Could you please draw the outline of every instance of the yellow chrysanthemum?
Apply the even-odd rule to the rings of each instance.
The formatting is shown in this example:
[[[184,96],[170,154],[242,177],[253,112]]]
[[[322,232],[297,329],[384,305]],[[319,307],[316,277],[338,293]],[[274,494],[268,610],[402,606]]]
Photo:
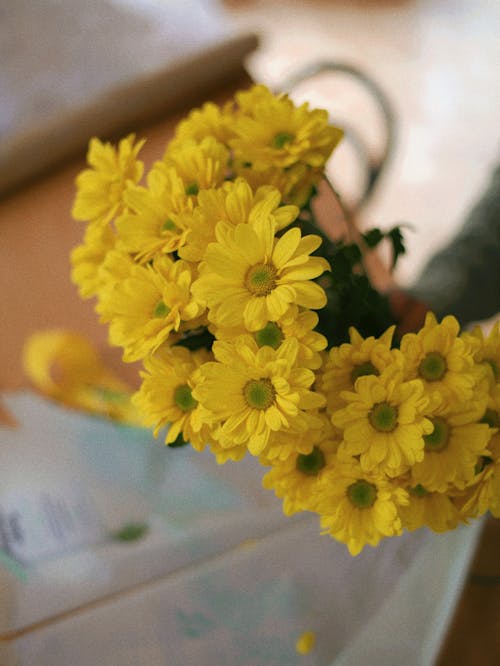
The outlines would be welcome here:
[[[491,455],[483,457],[477,465],[484,466],[474,479],[474,483],[470,485],[462,495],[457,497],[455,501],[464,519],[480,517],[488,511],[496,518],[500,518],[500,437],[496,435],[493,442],[490,442],[489,447],[491,451]]]
[[[228,172],[229,152],[227,148],[209,135],[199,142],[192,140],[187,140],[181,143],[169,146],[162,160],[166,167],[174,167],[184,184],[185,193],[189,196],[196,197],[200,190],[222,186]]]
[[[296,650],[298,654],[305,655],[310,653],[313,649],[315,645],[316,641],[316,636],[315,632],[311,631],[304,631],[298,638],[296,642]]]
[[[268,346],[260,348],[249,339],[239,338],[233,342],[216,341],[212,347],[217,362],[205,364],[200,370],[202,379],[192,395],[213,415],[218,426],[213,432],[214,439],[225,449],[246,445],[252,455],[260,455],[268,445],[271,433],[283,430],[302,433],[315,424],[318,419],[308,412],[323,406],[324,398],[308,389],[314,381],[314,373],[309,369],[297,367],[298,342],[294,339],[286,340],[276,351]]]
[[[451,407],[444,403],[439,407],[434,409],[430,417],[433,429],[424,436],[424,456],[411,468],[411,477],[413,485],[419,484],[429,491],[446,492],[451,487],[462,489],[474,478],[477,464],[480,456],[486,456],[490,453],[487,448],[491,435],[490,427],[485,423],[477,423],[484,413],[486,404],[483,398],[463,404],[456,404]]]
[[[27,339],[23,351],[23,363],[26,374],[32,382],[41,392],[66,405],[118,421],[136,425],[140,423],[137,412],[131,403],[131,390],[111,369],[106,366],[95,349],[84,337],[72,331],[55,329],[37,332]]]
[[[279,192],[271,187],[261,187],[254,194],[246,181],[239,177],[235,182],[225,182],[221,188],[201,191],[198,196],[198,204],[192,215],[183,216],[185,223],[190,229],[185,246],[180,249],[179,253],[182,258],[194,262],[203,260],[208,244],[216,240],[215,227],[220,220],[232,226],[248,223],[252,224],[253,220],[259,217],[267,218],[270,225],[279,231],[295,220],[299,212],[295,206],[282,206]]]
[[[260,457],[260,463],[265,466],[270,466],[286,460],[291,456],[295,456],[299,453],[304,454],[309,454],[313,449],[316,442],[321,439],[322,425],[322,416],[320,411],[315,411],[310,413],[314,416],[315,420],[310,422],[310,426],[307,431],[301,432],[285,430],[273,431],[270,435],[267,445],[263,453]]]
[[[466,332],[462,334],[463,339],[473,347],[474,351],[473,355],[476,363],[484,365],[489,370],[490,384],[493,385],[500,380],[500,323],[496,322],[486,336],[481,326],[476,326],[470,333]]]
[[[320,376],[319,386],[326,396],[329,409],[333,410],[346,404],[339,393],[346,390],[353,391],[357,377],[369,375],[379,376],[385,369],[394,364],[402,362],[401,356],[397,350],[390,350],[395,327],[390,327],[379,339],[372,336],[365,339],[353,328],[349,328],[350,342],[330,349],[328,359]]]
[[[320,168],[314,168],[302,163],[298,163],[286,169],[274,166],[260,171],[255,170],[249,162],[238,160],[233,162],[233,169],[236,175],[245,178],[253,189],[269,184],[280,191],[283,201],[301,207],[305,206],[312,196],[314,189],[324,176],[324,170]]]
[[[322,357],[320,352],[326,348],[327,344],[326,338],[314,330],[318,323],[318,315],[310,310],[302,310],[293,304],[276,322],[269,322],[262,328],[252,333],[254,339],[259,347],[267,345],[277,349],[284,340],[290,338],[296,338],[299,344],[298,362],[300,366],[316,370],[322,365]],[[213,327],[212,330],[217,338],[223,340],[229,340],[246,333],[246,328],[242,325],[238,327]]]
[[[283,510],[286,515],[291,515],[297,512],[307,510],[314,510],[315,493],[314,489],[321,477],[327,470],[331,470],[335,464],[338,442],[332,439],[324,439],[316,444],[309,453],[296,453],[289,455],[286,459],[274,461],[271,468],[264,476],[262,482],[264,488],[274,490],[276,496],[283,499]]]
[[[478,327],[472,332],[480,343],[480,347],[475,356],[476,360],[482,367],[486,366],[490,387],[486,409],[480,421],[490,426],[491,437],[487,445],[489,452],[487,456],[481,456],[476,465],[476,475],[467,489],[462,498],[457,500],[461,510],[465,517],[477,517],[489,511],[496,517],[500,517],[500,383],[496,383],[498,379],[497,374],[500,367],[500,340],[498,324],[495,324],[487,337],[484,337],[482,330]]]
[[[182,214],[193,209],[192,198],[185,193],[184,183],[175,170],[158,163],[148,174],[148,187],[129,186],[124,194],[124,200],[128,210],[116,220],[116,229],[123,248],[134,255],[137,261],[148,262],[158,254],[176,252],[184,243],[189,230],[182,221]]]
[[[77,285],[79,293],[82,298],[89,298],[96,295],[102,286],[102,280],[99,269],[103,262],[108,252],[114,248],[116,243],[116,237],[111,227],[97,224],[89,224],[85,233],[84,239],[82,244],[73,249],[70,259],[72,267],[71,278],[73,283]]]
[[[333,150],[343,136],[342,130],[329,124],[327,111],[323,110],[309,110],[307,103],[297,108],[287,95],[274,96],[265,86],[255,86],[249,90],[236,94],[236,101],[240,111],[233,122],[232,129],[236,137],[229,142],[237,158],[250,163],[256,172],[274,166],[287,169],[297,163],[302,163],[315,168],[322,168]]]
[[[103,143],[97,138],[91,139],[87,156],[87,161],[91,168],[81,172],[76,179],[77,192],[72,211],[73,219],[85,221],[98,221],[104,224],[121,212],[123,205],[123,193],[128,182],[138,183],[142,177],[143,169],[143,163],[136,158],[145,141],[135,142],[135,135],[131,134],[120,141],[117,149],[109,143]]]
[[[199,367],[213,358],[209,352],[203,349],[192,352],[182,346],[164,347],[159,352],[144,361],[145,371],[141,372],[142,382],[140,389],[134,394],[132,401],[140,411],[145,425],[154,427],[155,437],[163,427],[168,426],[165,439],[166,445],[175,442],[179,435],[197,450],[202,450],[207,441],[208,432],[200,417],[200,407],[192,394]]]
[[[299,454],[310,454],[315,446],[323,441],[330,440],[332,443],[335,438],[334,431],[330,421],[325,415],[323,409],[311,411],[310,413],[314,418],[311,422],[307,430],[303,432],[292,432],[288,430],[273,431],[270,436],[266,448],[259,458],[260,463],[264,466],[269,467],[275,465]]]
[[[229,461],[236,462],[242,460],[248,452],[248,448],[245,444],[241,445],[235,445],[228,448],[221,446],[218,441],[214,440],[213,436],[214,428],[209,431],[211,432],[210,443],[210,451],[214,456],[218,464],[224,464]]]
[[[231,108],[231,102],[222,107],[210,102],[206,102],[201,108],[193,109],[186,118],[180,121],[176,128],[174,139],[169,145],[170,147],[188,140],[193,140],[200,143],[205,137],[209,136],[213,137],[220,143],[227,145],[229,139],[233,136],[232,127],[232,122],[233,116]]]
[[[428,313],[423,328],[417,333],[411,333],[403,336],[400,348],[405,358],[407,377],[412,379],[417,377],[422,380],[429,391],[438,391],[450,400],[463,402],[472,398],[477,381],[477,376],[474,366],[473,349],[467,340],[459,337],[460,328],[457,320],[451,316],[447,316],[439,324],[432,313]]]
[[[432,424],[425,416],[428,400],[424,393],[422,382],[418,380],[404,381],[400,368],[387,368],[380,376],[371,375],[358,377],[354,392],[344,391],[342,396],[346,403],[345,407],[334,412],[332,416],[332,423],[343,431],[343,442],[339,449],[339,456],[358,456],[363,470],[370,471],[379,470],[393,477],[404,473],[410,466],[423,459],[424,453],[424,436],[432,431]]]
[[[480,460],[479,467],[484,466],[484,476],[482,483],[484,488],[483,492],[487,499],[487,508],[492,514],[495,518],[500,518],[500,384],[497,384],[491,394],[489,404],[485,414],[482,419],[482,423],[487,423],[492,429],[492,436],[488,444],[489,455]]]
[[[233,228],[220,222],[216,228],[217,242],[208,246],[203,263],[200,268],[200,276],[193,285],[193,292],[198,300],[209,307],[208,319],[218,326],[238,326],[242,324],[250,331],[256,331],[265,327],[269,321],[276,321],[283,316],[291,303],[316,310],[326,304],[325,290],[311,280],[330,268],[328,262],[321,257],[308,256],[322,243],[320,237],[313,235],[302,237],[299,228],[290,229],[278,239],[274,236],[275,230],[266,217],[261,215],[253,224],[240,224]]]
[[[455,528],[458,524],[460,520],[460,514],[450,498],[446,494],[428,491],[420,484],[409,489],[409,504],[404,506],[399,507],[399,514],[401,518],[403,528],[412,531],[420,528],[426,526],[436,532],[444,532]]]
[[[346,544],[351,555],[356,555],[367,545],[376,546],[382,537],[398,535],[402,532],[399,508],[408,502],[408,492],[381,476],[371,475],[362,470],[359,464],[354,462],[347,464],[338,464],[323,474],[315,489],[317,500],[316,511],[321,515],[321,525],[323,532]]]
[[[143,359],[166,341],[170,334],[198,326],[203,310],[193,298],[190,292],[192,276],[190,266],[181,260],[174,262],[166,255],[155,259],[151,265],[143,266],[134,263],[124,255],[117,252],[110,253],[104,266],[111,274],[116,266],[116,274],[123,276],[102,289],[96,309],[104,322],[109,322],[109,339],[111,344],[124,347],[123,360],[132,361]],[[128,268],[128,274],[123,275]]]

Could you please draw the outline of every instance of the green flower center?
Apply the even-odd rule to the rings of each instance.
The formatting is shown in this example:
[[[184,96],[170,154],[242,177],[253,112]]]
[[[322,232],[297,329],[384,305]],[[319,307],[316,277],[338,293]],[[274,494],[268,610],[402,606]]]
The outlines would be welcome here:
[[[276,134],[273,140],[273,147],[278,149],[282,149],[287,143],[291,143],[294,139],[294,135],[288,132],[281,132]]]
[[[421,362],[418,369],[420,376],[425,380],[431,382],[441,380],[447,371],[447,366],[446,359],[438,352],[429,352]]]
[[[248,405],[252,408],[260,410],[267,409],[273,402],[276,394],[274,388],[270,379],[265,378],[260,380],[250,380],[245,386],[243,390],[244,397]]]
[[[347,496],[354,507],[363,509],[371,507],[374,503],[377,497],[377,489],[375,485],[365,480],[361,479],[348,486],[347,491]]]
[[[162,301],[164,300],[160,300],[155,307],[154,311],[153,312],[153,316],[156,318],[163,318],[167,316],[170,312],[170,308]]]
[[[488,425],[492,428],[498,428],[500,425],[500,416],[497,411],[493,410],[494,409],[487,408],[485,413],[482,418],[480,422]]]
[[[398,423],[398,409],[386,402],[382,402],[374,405],[369,414],[369,420],[374,429],[381,432],[392,432],[396,427]]]
[[[245,279],[245,285],[250,292],[258,296],[263,296],[268,294],[276,287],[276,283],[275,279],[276,275],[276,268],[271,264],[262,263],[251,267],[248,270]]]
[[[197,406],[198,402],[193,398],[190,387],[185,384],[183,385],[179,385],[174,391],[174,399],[175,403],[182,411],[186,412],[191,411]]]
[[[445,449],[448,445],[450,434],[450,427],[444,419],[437,417],[431,420],[434,426],[433,432],[427,435],[424,435],[425,451],[430,452],[440,452]]]
[[[280,346],[284,336],[280,328],[273,322],[268,322],[265,327],[254,334],[258,347],[269,346],[276,349]]]
[[[198,183],[194,182],[192,182],[186,186],[185,191],[186,195],[197,195],[199,192],[199,187]]]
[[[354,366],[351,372],[351,380],[353,385],[357,379],[362,376],[375,375],[379,376],[379,372],[371,362],[367,361],[367,362]]]
[[[317,476],[320,471],[325,467],[326,463],[324,454],[319,447],[315,446],[313,450],[310,454],[301,454],[297,455],[296,464],[296,469],[304,474],[308,476]]]
[[[417,484],[417,485],[409,489],[410,494],[411,494],[417,497],[422,497],[427,496],[428,492],[421,484]]]
[[[171,219],[167,219],[163,224],[161,228],[162,231],[168,231],[173,232],[177,230],[177,226],[176,225]]]

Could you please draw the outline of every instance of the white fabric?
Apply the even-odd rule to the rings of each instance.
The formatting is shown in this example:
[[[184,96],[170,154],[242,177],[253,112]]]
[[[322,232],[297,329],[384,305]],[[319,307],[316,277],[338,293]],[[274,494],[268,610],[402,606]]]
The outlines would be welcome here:
[[[217,0],[92,0],[16,0],[0,3],[0,136],[4,141],[53,119],[69,110],[87,104],[106,91],[155,71],[169,63],[173,64],[217,43],[229,35],[229,26]]]
[[[421,531],[383,542],[377,549],[368,548],[353,559],[344,546],[320,534],[315,517],[284,518],[275,497],[258,486],[261,472],[253,459],[218,467],[209,456],[188,449],[170,450],[141,430],[124,428],[63,409],[34,396],[23,393],[7,395],[5,403],[22,427],[16,431],[1,430],[0,509],[8,471],[13,472],[15,459],[25,470],[26,487],[44,459],[57,471],[51,478],[53,491],[67,487],[69,477],[80,478],[107,529],[133,519],[147,520],[151,530],[143,540],[128,544],[112,542],[106,535],[100,542],[61,552],[24,567],[25,581],[8,568],[0,569],[0,634],[25,627],[23,636],[2,645],[1,664],[48,666],[151,666],[316,665],[429,666],[433,663],[459,595],[480,530],[480,523],[440,536]],[[316,632],[316,647],[307,657],[295,653],[295,640],[307,630]],[[71,609],[75,612],[58,619],[53,616]],[[41,619],[46,620],[41,627],[28,628]]]

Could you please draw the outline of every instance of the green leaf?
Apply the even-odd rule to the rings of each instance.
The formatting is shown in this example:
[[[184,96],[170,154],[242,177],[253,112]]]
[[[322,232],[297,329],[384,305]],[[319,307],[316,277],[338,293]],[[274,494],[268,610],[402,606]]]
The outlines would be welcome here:
[[[372,228],[362,235],[363,239],[367,246],[371,249],[375,248],[380,242],[384,239],[385,235],[381,230],[377,228]]]
[[[176,439],[172,442],[168,444],[169,447],[174,448],[178,448],[183,447],[188,445],[188,442],[187,442],[183,439],[182,434],[179,434]]]
[[[406,250],[403,240],[403,235],[400,226],[396,226],[387,233],[387,236],[390,240],[392,244],[393,255],[392,264],[392,270],[395,267],[398,259],[401,255],[405,254]]]
[[[191,351],[194,351],[202,348],[211,349],[215,337],[209,332],[207,328],[202,328],[187,332],[186,331],[183,338],[176,343],[176,346],[181,346],[185,347]]]

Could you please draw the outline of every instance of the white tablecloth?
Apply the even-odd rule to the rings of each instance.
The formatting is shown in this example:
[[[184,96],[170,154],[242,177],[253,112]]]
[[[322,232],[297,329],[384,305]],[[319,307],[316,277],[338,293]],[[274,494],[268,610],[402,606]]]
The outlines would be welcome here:
[[[80,532],[80,543],[74,534],[53,543],[48,538],[45,553],[25,564],[6,559],[0,573],[0,635],[14,638],[1,644],[0,663],[27,666],[157,666],[288,665],[432,665],[456,604],[480,531],[480,523],[440,536],[421,531],[383,542],[377,549],[368,548],[353,559],[344,546],[320,534],[316,519],[307,515],[285,519],[275,497],[260,487],[261,471],[252,459],[217,467],[210,456],[187,449],[169,450],[143,430],[125,428],[63,409],[27,393],[6,395],[6,404],[21,425],[16,431],[1,430],[0,508],[22,495],[35,507],[42,491],[71,505],[71,487],[80,499],[84,494],[96,514]],[[131,521],[147,521],[150,532],[138,542],[119,543],[108,538],[109,530]],[[305,630],[316,633],[316,646],[307,656],[297,654],[294,642]]]

